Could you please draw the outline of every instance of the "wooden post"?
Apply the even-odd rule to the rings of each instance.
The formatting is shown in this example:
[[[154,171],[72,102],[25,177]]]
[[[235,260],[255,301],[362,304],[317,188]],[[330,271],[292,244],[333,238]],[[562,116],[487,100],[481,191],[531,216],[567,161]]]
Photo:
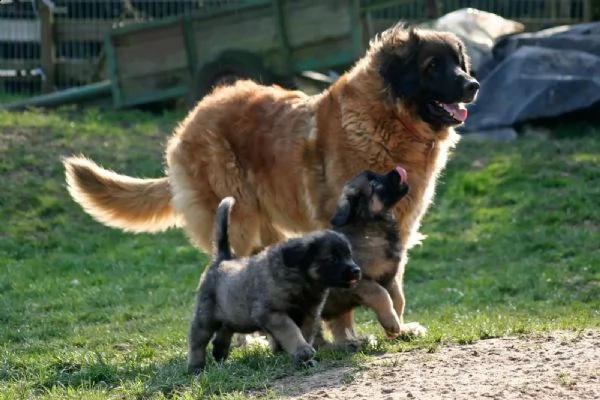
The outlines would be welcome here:
[[[591,0],[585,0],[583,6],[583,21],[585,22],[589,22],[593,20],[592,15],[592,5],[593,1]],[[596,7],[600,7],[600,2],[598,2]]]
[[[440,7],[439,6],[435,0],[426,0],[425,3],[427,18],[428,19],[435,19],[440,15],[438,7]]]
[[[38,13],[40,21],[40,60],[44,75],[44,79],[42,82],[42,92],[47,93],[54,91],[55,85],[55,47],[53,23],[53,11],[46,2],[42,0],[38,0]]]

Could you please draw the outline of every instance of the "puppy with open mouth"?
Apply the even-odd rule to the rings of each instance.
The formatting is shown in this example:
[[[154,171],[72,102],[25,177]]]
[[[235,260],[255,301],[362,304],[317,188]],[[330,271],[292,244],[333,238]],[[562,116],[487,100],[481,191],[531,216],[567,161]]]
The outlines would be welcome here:
[[[188,337],[188,371],[195,374],[203,370],[206,364],[206,349],[211,337],[213,346],[212,354],[216,361],[224,361],[229,353],[233,333],[250,333],[260,331],[268,333],[276,346],[290,354],[295,364],[310,363],[316,351],[311,344],[320,325],[320,313],[330,287],[351,288],[361,280],[361,270],[353,259],[351,245],[342,234],[329,230],[321,230],[268,247],[257,255],[245,258],[235,258],[230,248],[228,233],[230,212],[235,202],[234,197],[227,197],[221,201],[217,209],[213,238],[213,260],[202,275],[199,283],[196,307]]]
[[[401,199],[408,194],[409,188],[406,171],[399,166],[386,174],[379,174],[369,171],[362,172],[346,183],[338,200],[336,212],[331,220],[332,228],[347,237],[352,246],[354,257],[361,269],[363,279],[353,288],[332,288],[322,311],[322,317],[327,323],[336,344],[357,341],[353,319],[353,309],[359,306],[366,306],[374,311],[387,336],[394,339],[404,331],[417,331],[426,329],[417,323],[412,323],[411,330],[401,326],[398,311],[394,307],[402,289],[397,282],[402,282],[400,266],[402,250],[394,208]],[[318,337],[322,345],[322,337]]]

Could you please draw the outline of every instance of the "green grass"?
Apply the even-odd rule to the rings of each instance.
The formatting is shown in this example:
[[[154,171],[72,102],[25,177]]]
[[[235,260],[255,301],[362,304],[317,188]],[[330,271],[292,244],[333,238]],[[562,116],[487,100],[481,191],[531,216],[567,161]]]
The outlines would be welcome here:
[[[308,374],[340,364],[357,367],[374,354],[424,348],[431,350],[452,343],[468,343],[484,338],[554,329],[581,329],[600,325],[600,131],[591,129],[590,134],[571,138],[564,133],[559,140],[521,139],[512,144],[462,142],[441,181],[437,198],[422,228],[429,238],[412,252],[406,273],[407,317],[430,328],[427,338],[410,342],[384,342],[360,354],[321,353],[317,370],[296,371],[285,356],[274,356],[262,349],[236,350],[224,365],[213,365],[198,379],[185,374],[186,336],[194,301],[194,292],[206,257],[192,248],[180,230],[157,235],[132,235],[104,227],[87,216],[66,194],[60,156],[82,153],[110,168],[135,176],[161,176],[163,143],[181,115],[171,114],[155,117],[140,113],[115,113],[67,109],[51,113],[0,113],[0,222],[0,398],[86,398],[242,398],[249,391],[275,396],[267,387],[272,379],[293,374]],[[360,331],[382,337],[379,326],[369,312],[358,313]]]

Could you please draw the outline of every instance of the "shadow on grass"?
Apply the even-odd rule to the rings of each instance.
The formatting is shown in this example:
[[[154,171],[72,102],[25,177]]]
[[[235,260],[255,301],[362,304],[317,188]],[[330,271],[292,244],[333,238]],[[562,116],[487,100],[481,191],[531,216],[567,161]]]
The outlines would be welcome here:
[[[249,395],[266,396],[283,392],[295,395],[301,395],[309,391],[338,386],[354,380],[367,356],[380,355],[386,353],[386,344],[381,343],[367,346],[358,352],[324,349],[317,353],[318,366],[312,368],[294,367],[286,354],[275,355],[265,348],[255,347],[233,349],[232,357],[222,364],[218,364],[210,357],[205,371],[198,375],[187,374],[185,355],[178,355],[158,361],[143,359],[138,355],[125,353],[112,357],[102,353],[87,353],[78,355],[73,352],[66,352],[57,356],[45,366],[44,379],[36,379],[31,388],[34,392],[55,393],[71,392],[83,389],[90,391],[108,390],[114,394],[123,393],[129,398],[154,398],[157,394],[170,398],[189,393],[195,398],[228,395]],[[17,379],[17,375],[24,374],[27,367],[13,365],[13,373],[5,374],[4,379]],[[310,380],[311,384],[305,387],[295,385],[298,379],[303,377]],[[336,379],[311,379],[311,377],[320,378],[322,374]],[[406,349],[413,347],[409,342]]]

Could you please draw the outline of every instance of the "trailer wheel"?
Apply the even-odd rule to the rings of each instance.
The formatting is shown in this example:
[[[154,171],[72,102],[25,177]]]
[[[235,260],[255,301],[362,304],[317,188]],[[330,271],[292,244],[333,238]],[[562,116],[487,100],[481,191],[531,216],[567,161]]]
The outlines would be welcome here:
[[[271,71],[265,67],[259,56],[251,53],[240,51],[233,51],[224,53],[215,60],[200,67],[195,75],[192,90],[190,90],[192,104],[196,102],[206,95],[211,92],[214,87],[221,84],[230,84],[240,79],[251,79],[257,82],[268,85],[275,83],[275,78]]]

